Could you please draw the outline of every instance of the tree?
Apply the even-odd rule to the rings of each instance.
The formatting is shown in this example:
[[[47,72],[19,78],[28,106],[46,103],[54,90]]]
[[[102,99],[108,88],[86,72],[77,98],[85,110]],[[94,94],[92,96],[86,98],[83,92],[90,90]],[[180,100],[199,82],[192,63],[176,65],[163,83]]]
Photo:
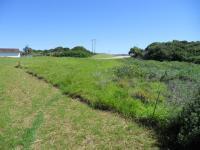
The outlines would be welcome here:
[[[26,55],[30,55],[32,52],[32,48],[30,48],[27,44],[27,47],[26,45],[24,49],[23,47],[24,54]]]
[[[81,46],[77,46],[71,49],[73,51],[89,51],[87,49]]]
[[[143,51],[142,53],[143,50],[137,47],[134,47],[130,49],[129,54],[130,56],[138,58],[142,58],[143,56]]]

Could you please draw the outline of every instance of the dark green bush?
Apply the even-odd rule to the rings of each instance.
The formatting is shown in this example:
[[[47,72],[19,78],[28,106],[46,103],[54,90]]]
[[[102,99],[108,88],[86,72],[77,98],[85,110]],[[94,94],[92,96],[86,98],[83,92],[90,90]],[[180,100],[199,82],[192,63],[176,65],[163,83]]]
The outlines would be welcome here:
[[[75,51],[69,50],[71,51],[67,51],[62,53],[54,53],[53,56],[58,57],[81,57],[81,58],[93,56],[92,55],[90,52],[84,51]]]
[[[162,42],[164,43],[157,42],[150,44],[145,50],[145,54],[143,58],[148,59],[163,61],[165,60],[174,61],[186,61],[190,62],[199,63],[200,49],[200,43],[199,41],[195,42],[179,41],[175,40],[171,42]]]
[[[129,54],[131,56],[137,58],[143,58],[143,50],[137,47],[134,47],[130,49]]]

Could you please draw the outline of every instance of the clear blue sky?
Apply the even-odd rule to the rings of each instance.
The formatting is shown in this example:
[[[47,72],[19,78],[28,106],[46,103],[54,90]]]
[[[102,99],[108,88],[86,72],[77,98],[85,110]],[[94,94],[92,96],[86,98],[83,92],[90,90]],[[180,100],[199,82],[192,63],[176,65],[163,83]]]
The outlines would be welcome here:
[[[10,47],[22,49],[26,44],[35,49],[46,49],[53,48],[58,46],[71,47],[78,45],[82,45],[91,50],[91,39],[96,38],[97,40],[97,52],[123,53],[127,53],[130,47],[135,46],[144,48],[149,44],[156,41],[170,41],[175,39],[180,40],[184,40],[195,41],[200,40],[200,0],[0,0],[0,47]]]

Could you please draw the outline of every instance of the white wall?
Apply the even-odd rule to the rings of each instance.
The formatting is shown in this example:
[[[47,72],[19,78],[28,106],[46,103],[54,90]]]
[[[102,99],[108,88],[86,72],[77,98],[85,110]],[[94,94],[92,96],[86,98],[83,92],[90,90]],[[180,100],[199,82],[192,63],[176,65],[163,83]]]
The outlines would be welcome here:
[[[19,58],[20,57],[20,53],[0,53],[0,57],[10,57]]]

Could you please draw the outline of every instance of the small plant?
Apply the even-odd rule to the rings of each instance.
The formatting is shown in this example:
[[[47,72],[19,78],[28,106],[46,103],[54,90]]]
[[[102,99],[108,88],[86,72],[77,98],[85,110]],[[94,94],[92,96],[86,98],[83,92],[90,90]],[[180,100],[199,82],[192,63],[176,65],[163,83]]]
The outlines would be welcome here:
[[[18,61],[17,65],[14,67],[18,68],[21,68],[21,61]]]

